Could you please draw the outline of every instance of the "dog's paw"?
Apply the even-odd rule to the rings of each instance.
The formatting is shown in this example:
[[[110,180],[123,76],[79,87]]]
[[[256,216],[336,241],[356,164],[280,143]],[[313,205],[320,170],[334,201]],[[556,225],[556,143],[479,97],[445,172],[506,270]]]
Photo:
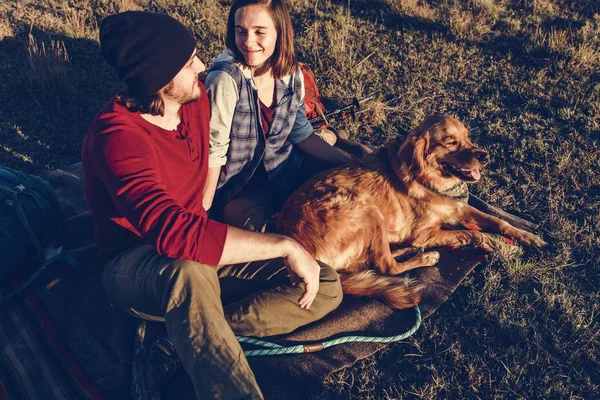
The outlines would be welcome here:
[[[411,259],[420,264],[420,266],[424,267],[436,265],[439,262],[440,258],[440,253],[437,251],[432,251],[416,255]]]
[[[517,233],[512,235],[515,240],[524,246],[541,248],[547,245],[547,244],[542,238],[537,235],[528,232],[520,229]]]
[[[410,258],[406,261],[397,263],[390,268],[389,272],[385,271],[382,273],[390,275],[397,275],[413,269],[418,268],[432,266],[437,264],[440,258],[440,253],[436,251],[432,251],[424,253],[419,253]]]

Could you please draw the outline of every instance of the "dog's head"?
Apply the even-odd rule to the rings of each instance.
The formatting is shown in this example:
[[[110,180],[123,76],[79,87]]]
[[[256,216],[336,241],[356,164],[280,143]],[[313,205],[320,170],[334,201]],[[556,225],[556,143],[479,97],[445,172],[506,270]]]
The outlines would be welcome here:
[[[423,181],[437,189],[444,189],[462,182],[475,182],[481,178],[480,169],[489,162],[489,156],[487,152],[473,144],[469,138],[469,132],[461,122],[451,117],[440,115],[435,115],[426,118],[421,124],[411,131],[405,141],[401,144],[397,153],[397,160],[402,177],[407,181],[418,179]]]

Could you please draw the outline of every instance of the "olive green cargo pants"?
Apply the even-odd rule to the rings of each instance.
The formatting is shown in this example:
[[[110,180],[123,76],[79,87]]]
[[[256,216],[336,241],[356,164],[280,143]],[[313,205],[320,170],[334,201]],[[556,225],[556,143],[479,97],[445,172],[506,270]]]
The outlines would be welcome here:
[[[168,335],[193,383],[198,399],[262,399],[262,394],[235,335],[244,335],[260,337],[287,333],[321,318],[338,306],[342,299],[342,291],[338,275],[331,267],[321,264],[320,284],[318,293],[309,311],[302,309],[296,304],[304,291],[304,284],[292,288],[282,259],[220,267],[210,266],[190,261],[173,259],[160,255],[150,245],[140,245],[121,253],[105,265],[102,275],[102,283],[109,301],[116,308],[150,320],[164,320]]]

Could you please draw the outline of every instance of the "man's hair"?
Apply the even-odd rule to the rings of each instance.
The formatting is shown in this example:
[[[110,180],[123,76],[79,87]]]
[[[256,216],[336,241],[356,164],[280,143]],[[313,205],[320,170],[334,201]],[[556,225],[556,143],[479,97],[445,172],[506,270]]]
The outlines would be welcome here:
[[[294,45],[294,36],[292,24],[288,8],[283,0],[236,0],[232,5],[229,13],[227,27],[226,42],[227,48],[234,53],[236,61],[246,64],[243,56],[237,48],[235,41],[235,15],[238,10],[244,7],[252,5],[263,5],[273,20],[277,33],[277,37],[275,49],[273,54],[265,63],[267,67],[271,68],[274,79],[280,79],[284,76],[292,74],[298,67],[295,54]]]
[[[165,105],[163,100],[159,93],[156,93],[144,99],[137,98],[131,95],[127,89],[125,89],[117,94],[117,101],[124,106],[131,112],[142,113],[147,113],[153,115],[157,115],[164,116],[165,109]]]

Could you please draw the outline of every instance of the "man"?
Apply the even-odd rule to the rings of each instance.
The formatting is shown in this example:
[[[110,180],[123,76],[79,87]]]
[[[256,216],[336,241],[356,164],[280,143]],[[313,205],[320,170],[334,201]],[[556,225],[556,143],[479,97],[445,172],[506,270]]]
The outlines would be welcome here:
[[[142,12],[128,12],[106,17],[100,28],[100,41],[103,55],[127,85],[127,91],[117,95],[103,107],[95,118],[83,144],[82,157],[86,200],[93,216],[100,256],[103,260],[102,283],[109,301],[116,308],[149,320],[164,320],[168,336],[192,381],[198,398],[257,399],[263,396],[234,335],[266,336],[286,333],[321,318],[340,304],[342,296],[338,275],[331,268],[319,264],[296,242],[285,236],[243,231],[211,220],[203,206],[203,197],[214,196],[204,190],[208,164],[209,107],[205,89],[197,77],[205,68],[195,54],[195,39],[183,25],[166,15]],[[231,301],[223,307],[220,294]]]

